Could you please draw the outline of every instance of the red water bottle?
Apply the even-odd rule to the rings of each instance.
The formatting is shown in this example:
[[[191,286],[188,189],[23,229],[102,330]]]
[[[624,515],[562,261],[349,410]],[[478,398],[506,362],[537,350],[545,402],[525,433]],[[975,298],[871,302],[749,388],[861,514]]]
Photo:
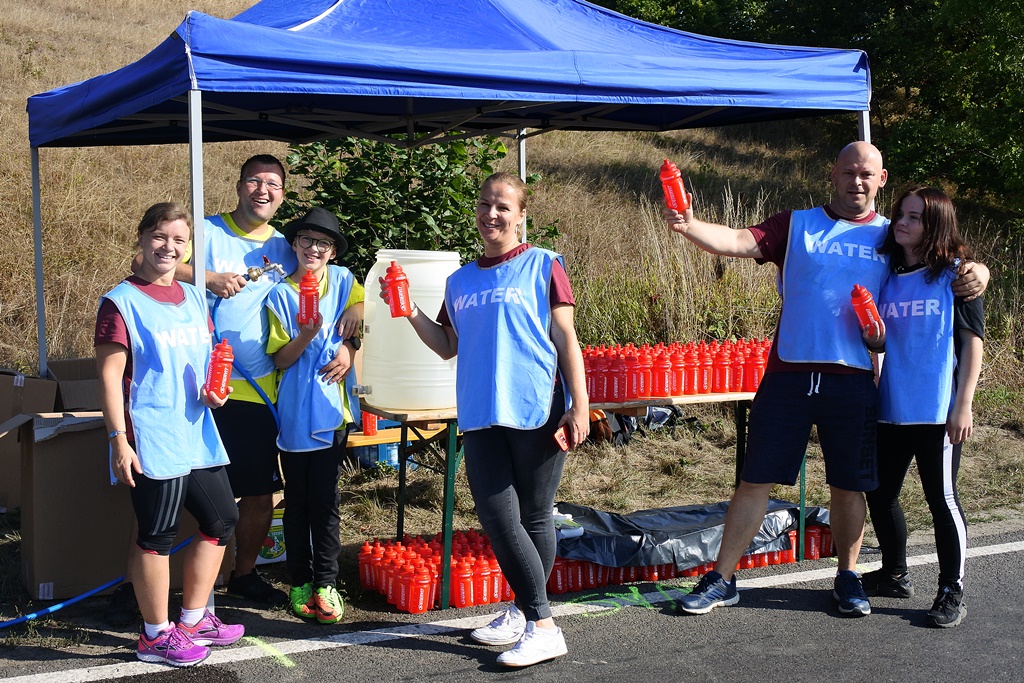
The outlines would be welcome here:
[[[214,348],[211,353],[211,357],[207,375],[206,391],[217,396],[222,399],[226,399],[228,395],[228,390],[232,372],[233,354],[231,346],[226,339],[222,339]]]
[[[660,179],[665,199],[666,206],[680,213],[684,212],[690,205],[689,198],[686,192],[678,167],[666,158],[660,170]]]
[[[672,370],[671,361],[666,351],[657,356],[653,363],[652,378],[652,386],[651,397],[669,397],[671,393]]]
[[[712,385],[712,357],[708,348],[705,346],[699,350],[698,357],[698,371],[697,394],[707,394],[711,393]]]
[[[684,371],[683,395],[697,395],[699,379],[699,369],[697,365],[696,350],[689,344],[684,354],[684,359],[683,363]]]
[[[631,353],[625,356],[627,378],[626,387],[626,400],[635,400],[639,398],[640,394],[640,375],[639,362],[636,355]]]
[[[412,304],[410,299],[408,279],[400,265],[393,261],[386,271],[385,280],[388,289],[390,313],[392,318],[405,317],[412,315]]]
[[[851,301],[859,324],[862,329],[872,323],[880,320],[880,316],[872,296],[868,290],[859,284],[855,284],[851,294]]]
[[[373,587],[373,576],[370,561],[373,556],[373,551],[368,542],[364,542],[358,554],[358,563],[361,588],[368,589]]]
[[[316,321],[319,311],[319,282],[316,276],[309,270],[302,277],[299,284],[299,309],[297,317],[298,324],[303,325]]]
[[[566,574],[566,565],[564,560],[557,556],[554,561],[553,567],[547,583],[547,592],[553,594],[565,594],[568,590],[568,582]]]
[[[817,526],[806,527],[804,534],[804,559],[815,560],[820,559],[821,545],[821,527]]]
[[[474,606],[473,581],[472,570],[467,560],[464,560],[457,565],[456,571],[453,572],[454,583],[450,598],[450,605],[457,608],[461,608]]]
[[[378,432],[378,416],[364,411],[362,414],[362,431],[365,436],[375,436]]]
[[[424,613],[431,607],[430,598],[430,593],[431,579],[429,571],[425,566],[417,569],[412,581],[411,590],[408,606],[408,612],[415,614]]]
[[[731,360],[727,348],[723,345],[718,351],[713,360],[712,385],[712,393],[726,393],[730,391],[731,381]]]
[[[653,361],[649,351],[646,346],[641,351],[639,358],[639,398],[648,398],[651,396],[653,375]]]

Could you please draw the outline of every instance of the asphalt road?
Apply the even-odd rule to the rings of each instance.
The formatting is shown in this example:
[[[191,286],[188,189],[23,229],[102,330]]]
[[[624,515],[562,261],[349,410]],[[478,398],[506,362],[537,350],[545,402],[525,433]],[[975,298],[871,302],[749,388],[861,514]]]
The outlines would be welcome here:
[[[896,681],[900,683],[1024,680],[1024,584],[1020,567],[1024,556],[1024,532],[1003,529],[996,535],[973,537],[968,565],[968,616],[958,628],[933,630],[923,623],[934,596],[937,571],[932,546],[911,547],[912,577],[918,593],[909,600],[874,598],[869,618],[840,617],[830,594],[835,565],[831,559],[740,572],[740,604],[701,616],[678,615],[674,602],[682,594],[678,582],[609,588],[566,596],[555,604],[556,619],[565,632],[570,655],[523,670],[500,670],[493,662],[502,648],[483,647],[467,639],[468,630],[489,620],[488,608],[436,611],[415,617],[381,609],[371,620],[329,628],[301,622],[283,612],[264,612],[221,601],[217,611],[224,619],[242,621],[251,635],[235,646],[219,649],[204,665],[182,671],[136,661],[133,634],[103,631],[96,616],[103,600],[70,616],[89,636],[87,644],[59,651],[37,646],[0,646],[0,678],[6,683],[60,683],[91,680],[250,681],[462,681],[466,680],[699,682],[708,681]],[[873,569],[878,555],[862,554],[862,569]]]

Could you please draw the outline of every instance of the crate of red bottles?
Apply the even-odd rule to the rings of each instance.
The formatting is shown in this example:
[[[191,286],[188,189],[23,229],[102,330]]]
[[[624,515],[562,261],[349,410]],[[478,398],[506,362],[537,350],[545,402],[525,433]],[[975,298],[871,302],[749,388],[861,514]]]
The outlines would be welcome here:
[[[548,594],[555,595],[615,585],[649,581],[669,580],[678,577],[696,577],[714,569],[714,562],[696,565],[680,570],[672,563],[648,566],[620,567],[609,567],[588,561],[557,557],[547,585]],[[797,531],[788,531],[790,549],[745,554],[736,566],[736,570],[790,563],[797,561]],[[805,529],[805,559],[817,559],[832,556],[833,551],[830,528],[814,526]]]
[[[690,395],[747,392],[755,392],[760,384],[772,342],[768,338],[760,340],[716,341],[642,345],[586,346],[583,350],[588,395],[591,403],[614,403],[646,399],[681,397]]]
[[[442,551],[441,538],[439,534],[429,540],[407,536],[403,542],[375,540],[364,542],[358,557],[360,582],[364,590],[378,590],[399,611],[421,613],[439,606],[441,587],[440,571]],[[486,535],[478,531],[455,531],[453,536],[449,606],[458,608],[511,601],[514,595],[495,558]],[[634,567],[609,567],[588,561],[556,557],[547,586],[548,594],[556,595],[615,585],[697,576],[713,569],[713,562],[678,570],[674,563]],[[796,562],[796,531],[789,531],[790,548],[744,555],[737,565],[736,570]],[[833,556],[830,528],[813,526],[805,530],[805,559]]]
[[[360,583],[364,589],[378,591],[387,598],[387,602],[402,611],[418,614],[440,606],[442,546],[441,534],[429,539],[407,536],[402,543],[393,540],[364,542],[359,554]],[[475,530],[454,532],[450,565],[450,593],[449,606],[458,608],[511,601],[514,595],[498,564],[485,534]]]

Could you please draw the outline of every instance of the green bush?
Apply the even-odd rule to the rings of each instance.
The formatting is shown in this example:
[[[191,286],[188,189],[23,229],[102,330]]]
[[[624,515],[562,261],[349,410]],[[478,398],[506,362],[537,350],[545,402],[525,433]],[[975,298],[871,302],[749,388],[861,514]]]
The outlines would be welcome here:
[[[507,155],[507,147],[496,137],[484,137],[404,148],[405,136],[394,136],[394,143],[352,137],[293,146],[286,158],[292,173],[301,179],[301,187],[286,192],[286,201],[277,216],[283,223],[313,206],[322,206],[338,214],[350,249],[342,259],[359,279],[364,279],[375,260],[379,249],[399,249],[457,251],[465,263],[481,255],[482,246],[475,225],[475,213],[480,185],[494,170],[492,164]],[[540,245],[558,235],[553,225],[539,229]],[[531,238],[535,237],[529,222],[527,228]],[[528,183],[536,182],[539,176],[527,178]]]

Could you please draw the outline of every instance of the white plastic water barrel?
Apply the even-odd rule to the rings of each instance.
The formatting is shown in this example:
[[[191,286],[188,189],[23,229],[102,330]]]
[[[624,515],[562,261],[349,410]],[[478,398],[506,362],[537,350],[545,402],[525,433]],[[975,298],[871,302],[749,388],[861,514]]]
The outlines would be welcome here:
[[[408,276],[411,298],[423,314],[434,318],[443,304],[446,279],[460,267],[460,255],[456,252],[387,249],[378,251],[376,260],[365,281],[364,327],[362,373],[359,383],[368,389],[364,400],[373,406],[395,411],[432,410],[454,409],[456,404],[456,359],[444,361],[420,340],[409,321],[403,318],[391,318],[388,306],[380,299],[378,278],[383,277],[392,260],[400,265]]]

